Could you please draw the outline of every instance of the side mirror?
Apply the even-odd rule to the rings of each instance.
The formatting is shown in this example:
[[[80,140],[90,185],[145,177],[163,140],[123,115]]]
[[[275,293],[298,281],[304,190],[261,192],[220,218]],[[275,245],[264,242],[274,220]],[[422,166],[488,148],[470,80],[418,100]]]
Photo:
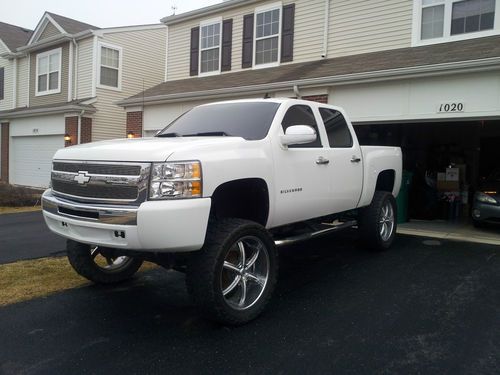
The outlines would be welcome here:
[[[283,146],[298,144],[305,144],[310,143],[316,140],[317,136],[315,129],[310,126],[304,125],[295,125],[287,128],[285,132],[285,135],[281,135],[280,139]]]

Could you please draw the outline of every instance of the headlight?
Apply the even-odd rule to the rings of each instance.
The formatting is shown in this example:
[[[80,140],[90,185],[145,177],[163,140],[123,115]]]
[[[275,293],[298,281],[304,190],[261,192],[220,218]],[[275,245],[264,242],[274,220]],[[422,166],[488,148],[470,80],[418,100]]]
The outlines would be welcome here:
[[[496,204],[498,203],[496,199],[487,194],[481,192],[477,192],[476,195],[475,199],[483,203]]]
[[[199,161],[191,161],[189,162],[153,163],[152,170],[149,199],[169,199],[190,198],[201,197],[202,193],[202,184],[201,165]]]

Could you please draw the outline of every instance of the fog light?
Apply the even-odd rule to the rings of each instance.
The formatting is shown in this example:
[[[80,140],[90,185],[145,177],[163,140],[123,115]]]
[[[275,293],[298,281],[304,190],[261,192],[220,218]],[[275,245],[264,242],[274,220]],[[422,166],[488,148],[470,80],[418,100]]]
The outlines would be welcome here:
[[[480,210],[476,209],[474,209],[472,213],[474,218],[480,218],[481,214],[480,216]]]

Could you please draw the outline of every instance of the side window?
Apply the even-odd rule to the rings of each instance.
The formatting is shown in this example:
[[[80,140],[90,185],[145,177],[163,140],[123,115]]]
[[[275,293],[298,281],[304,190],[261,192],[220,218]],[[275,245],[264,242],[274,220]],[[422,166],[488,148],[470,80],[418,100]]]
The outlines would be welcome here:
[[[353,143],[352,136],[350,132],[347,124],[342,114],[335,110],[327,108],[320,108],[319,110],[322,118],[325,125],[326,130],[330,147],[335,148],[348,148],[352,147]]]
[[[290,146],[290,148],[320,148],[322,147],[319,135],[318,127],[312,110],[310,106],[304,105],[294,105],[288,109],[283,119],[282,124],[284,133],[288,127],[295,125],[306,125],[310,126],[314,128],[316,132],[316,140],[312,142],[307,144],[295,145]]]

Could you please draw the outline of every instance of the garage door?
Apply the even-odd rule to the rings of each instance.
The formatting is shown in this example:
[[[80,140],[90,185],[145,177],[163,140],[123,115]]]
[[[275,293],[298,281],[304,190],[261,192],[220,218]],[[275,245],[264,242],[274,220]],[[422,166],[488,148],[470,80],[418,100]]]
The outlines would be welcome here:
[[[51,135],[47,136],[28,136],[12,137],[10,160],[11,165],[10,174],[10,182],[13,184],[36,187],[47,187],[49,183],[53,156],[57,150],[64,147],[64,139],[63,135]]]

